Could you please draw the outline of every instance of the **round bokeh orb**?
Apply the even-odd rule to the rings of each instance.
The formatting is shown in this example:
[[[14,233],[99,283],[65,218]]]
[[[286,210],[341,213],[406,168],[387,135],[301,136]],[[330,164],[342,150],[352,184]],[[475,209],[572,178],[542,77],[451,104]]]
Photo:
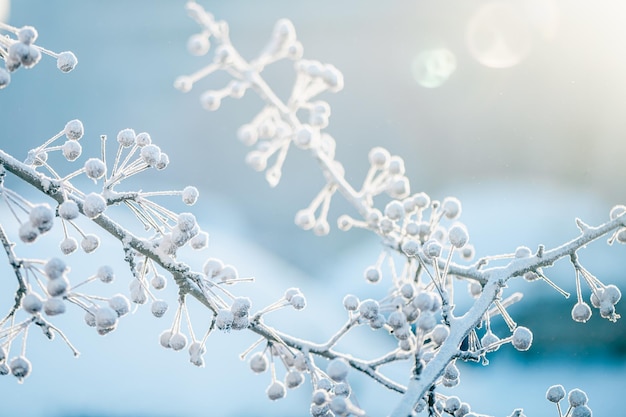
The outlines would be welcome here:
[[[411,69],[414,79],[420,86],[428,88],[437,88],[444,84],[454,72],[456,69],[456,59],[453,53],[447,49],[443,48],[432,49],[424,50],[417,54],[413,60],[411,65]]]
[[[482,5],[472,15],[468,23],[467,34],[466,38],[471,55],[482,65],[492,68],[509,68],[517,65],[527,57],[531,49],[531,30],[528,17],[524,11],[509,3],[499,1]]]

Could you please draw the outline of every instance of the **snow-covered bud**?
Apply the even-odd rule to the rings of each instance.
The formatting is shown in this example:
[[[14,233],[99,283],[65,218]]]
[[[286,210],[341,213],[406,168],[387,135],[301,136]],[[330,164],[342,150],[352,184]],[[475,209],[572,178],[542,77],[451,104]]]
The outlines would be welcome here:
[[[195,204],[199,196],[199,192],[197,188],[193,186],[188,186],[183,189],[182,194],[182,199],[184,203],[188,205],[192,205]]]
[[[583,302],[578,302],[573,306],[571,313],[572,318],[574,321],[584,323],[588,321],[592,314],[591,307],[590,309],[589,305]]]
[[[77,141],[73,140],[67,140],[62,147],[62,152],[64,157],[69,161],[74,161],[81,155],[82,151],[82,146]]]
[[[83,238],[81,242],[81,247],[84,251],[86,253],[90,253],[96,250],[99,246],[100,242],[99,238],[95,235],[91,234],[86,234]]]
[[[48,278],[52,280],[57,279],[62,277],[65,272],[69,271],[67,264],[62,259],[58,258],[52,258],[48,260],[44,266],[44,272]]]
[[[345,296],[343,300],[343,304],[344,308],[348,311],[355,311],[358,309],[359,303],[359,299],[355,295],[349,294]]]
[[[437,241],[433,239],[431,239],[424,243],[423,247],[424,255],[428,258],[432,259],[441,256],[442,249],[442,245]]]
[[[27,313],[31,314],[35,314],[40,312],[43,308],[43,301],[40,296],[36,293],[30,292],[23,297],[21,302],[21,306]]]
[[[197,222],[195,216],[191,213],[182,213],[178,215],[177,221],[177,225],[180,230],[184,232],[187,232],[191,230],[196,226]]]
[[[79,209],[77,203],[72,200],[66,200],[58,206],[58,212],[60,217],[65,220],[73,220],[79,216]]]
[[[167,282],[165,276],[160,274],[157,274],[152,277],[151,282],[152,287],[156,290],[160,290],[165,288],[167,284]]]
[[[10,83],[11,77],[9,72],[3,68],[0,68],[0,89],[4,88]]]
[[[568,397],[568,401],[571,407],[577,407],[581,406],[586,405],[586,404],[588,400],[587,396],[585,392],[579,389],[574,389],[569,392]]]
[[[207,35],[199,33],[194,35],[190,36],[187,42],[187,49],[191,55],[198,56],[202,56],[207,54],[210,48],[210,43],[209,38]]]
[[[304,381],[304,377],[301,372],[294,370],[290,370],[285,376],[285,384],[287,388],[292,389],[296,388],[301,385]]]
[[[179,332],[172,334],[170,339],[169,340],[169,345],[173,350],[178,351],[184,349],[187,344],[187,338],[183,333]]]
[[[52,228],[54,220],[54,213],[48,204],[41,204],[33,206],[29,214],[29,219],[31,224],[38,229],[40,233],[44,233],[48,231]]]
[[[190,245],[193,249],[198,250],[204,249],[204,248],[208,246],[209,236],[207,232],[201,231],[196,234],[190,241]]]
[[[431,335],[431,339],[435,344],[440,345],[446,340],[450,333],[449,327],[445,325],[441,324],[437,324],[432,330]]]
[[[406,256],[415,256],[419,250],[419,242],[413,239],[409,239],[402,242],[402,253],[403,251]]]
[[[108,306],[101,306],[95,311],[96,325],[99,334],[104,335],[115,329],[119,317],[116,311],[112,308]]]
[[[454,219],[458,218],[461,214],[461,203],[457,198],[453,197],[447,197],[442,201],[441,207],[445,215],[449,219]]]
[[[152,303],[151,310],[152,314],[156,317],[159,318],[163,316],[167,311],[168,309],[168,305],[166,301],[162,300],[156,300]]]
[[[207,278],[212,279],[219,275],[222,271],[225,265],[221,260],[214,258],[209,258],[204,264],[203,268],[203,272]]]
[[[134,130],[130,128],[126,128],[118,132],[117,136],[117,140],[119,144],[123,147],[128,147],[132,146],[136,144],[136,134]]]
[[[140,155],[143,161],[149,166],[155,166],[159,163],[161,156],[161,150],[157,145],[151,144],[145,146],[141,148]]]
[[[566,393],[564,387],[561,385],[553,385],[547,390],[546,395],[547,400],[551,402],[556,403],[560,402],[565,396]]]
[[[361,316],[369,320],[376,318],[379,312],[379,303],[372,299],[366,299],[361,302],[359,306],[359,311]]]
[[[381,269],[375,266],[369,266],[364,272],[364,276],[367,281],[371,283],[376,283],[380,281],[382,277],[382,274]]]
[[[172,337],[173,334],[171,330],[165,330],[160,334],[159,338],[159,342],[161,346],[167,349],[171,348],[170,341]]]
[[[520,326],[514,329],[511,343],[517,350],[521,351],[525,351],[529,349],[532,345],[533,335],[531,331],[527,328],[522,326]]]
[[[274,401],[282,398],[285,397],[286,393],[285,387],[283,383],[279,381],[275,381],[267,387],[266,393],[269,399]]]
[[[90,158],[85,162],[84,167],[86,175],[91,179],[95,181],[100,178],[104,176],[106,172],[106,167],[103,161],[97,158]]]
[[[122,294],[116,294],[108,300],[109,307],[113,309],[120,318],[130,312],[130,302],[126,296]]]
[[[83,211],[86,216],[91,219],[97,218],[101,214],[106,210],[107,206],[106,200],[98,193],[89,193],[85,198],[83,206]]]
[[[34,27],[30,26],[24,26],[18,30],[17,37],[19,41],[27,45],[34,43],[38,36],[38,32]]]
[[[78,61],[75,55],[70,51],[64,51],[59,54],[57,58],[57,68],[63,72],[67,73],[73,70],[76,66]]]
[[[46,287],[47,292],[50,296],[55,297],[61,296],[65,294],[70,284],[66,276],[61,276],[60,278],[54,279],[49,280]]]
[[[14,358],[10,361],[9,366],[12,375],[16,377],[20,383],[29,375],[32,367],[30,362],[25,356],[19,356]]]
[[[395,221],[400,219],[405,215],[404,206],[400,201],[394,200],[385,205],[384,214],[390,219]]]
[[[268,367],[268,361],[264,353],[260,352],[256,352],[250,357],[249,365],[252,371],[256,373],[261,373],[266,371]]]
[[[459,223],[456,223],[449,229],[448,234],[448,238],[452,246],[458,249],[464,247],[467,243],[469,239],[469,235],[467,230],[465,226]]]
[[[376,147],[369,151],[368,157],[370,164],[380,169],[385,168],[389,163],[391,156],[389,152],[385,149],[381,147]]]
[[[25,243],[31,243],[35,241],[38,237],[40,233],[38,228],[36,227],[30,222],[25,222],[20,225],[18,232],[20,240]]]
[[[345,381],[347,377],[349,370],[349,365],[344,359],[340,358],[335,358],[330,361],[327,366],[326,371],[327,375],[333,380],[337,382]]]

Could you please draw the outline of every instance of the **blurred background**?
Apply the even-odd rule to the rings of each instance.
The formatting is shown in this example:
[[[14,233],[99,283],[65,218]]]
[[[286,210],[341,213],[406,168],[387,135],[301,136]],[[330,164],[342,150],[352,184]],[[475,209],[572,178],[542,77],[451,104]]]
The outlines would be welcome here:
[[[367,153],[372,146],[383,146],[404,158],[413,192],[424,191],[437,200],[453,194],[464,203],[463,217],[478,255],[512,252],[518,245],[551,247],[576,237],[575,216],[592,225],[606,220],[611,206],[626,202],[623,169],[625,141],[626,6],[616,0],[537,0],[376,2],[359,0],[301,2],[240,0],[236,2],[202,1],[206,8],[230,24],[231,38],[244,57],[253,58],[265,46],[277,18],[292,19],[307,58],[333,64],[344,73],[345,87],[340,93],[321,97],[333,107],[328,131],[337,141],[337,159],[345,165],[348,181],[360,185],[368,168]],[[172,87],[175,78],[203,67],[209,60],[188,55],[185,42],[199,28],[186,14],[183,1],[85,1],[0,0],[0,18],[14,26],[33,25],[39,30],[38,44],[57,52],[73,50],[80,62],[70,75],[56,71],[55,60],[45,57],[34,69],[14,72],[10,86],[0,92],[0,124],[3,130],[2,149],[20,158],[77,117],[85,123],[84,156],[99,153],[101,133],[113,138],[123,127],[148,132],[170,157],[171,165],[162,175],[148,175],[142,188],[181,188],[191,183],[201,190],[201,199],[195,210],[204,228],[212,235],[208,253],[195,255],[198,266],[206,256],[218,256],[238,267],[242,276],[256,276],[259,302],[271,301],[292,285],[304,288],[309,300],[308,312],[283,314],[284,326],[310,329],[312,339],[321,340],[343,321],[340,302],[346,291],[364,295],[374,291],[363,284],[362,270],[376,260],[380,247],[375,237],[356,231],[345,233],[333,228],[329,236],[319,238],[293,225],[295,211],[306,207],[324,183],[318,168],[305,152],[290,150],[280,185],[273,189],[243,161],[248,150],[236,138],[236,128],[252,119],[264,104],[249,91],[242,100],[224,100],[220,109],[210,114],[201,108],[198,97],[206,89],[222,88],[230,79],[223,74],[215,75],[184,95]],[[185,354],[174,354],[157,347],[156,336],[169,325],[173,312],[159,322],[142,309],[105,338],[71,325],[83,315],[59,318],[84,354],[77,362],[61,342],[30,342],[28,355],[34,365],[33,373],[22,386],[9,377],[0,379],[0,415],[92,417],[102,416],[307,415],[308,386],[289,393],[286,399],[273,404],[264,397],[269,376],[252,375],[236,357],[254,340],[238,334],[212,336],[205,370],[188,366]],[[623,406],[611,393],[626,386],[626,327],[606,322],[595,312],[587,327],[568,320],[575,300],[565,300],[542,282],[511,284],[527,296],[510,311],[516,321],[533,329],[536,341],[531,351],[518,355],[505,348],[495,354],[490,367],[468,366],[461,371],[468,376],[454,392],[480,412],[502,416],[523,405],[528,415],[555,412],[543,396],[548,386],[557,383],[586,390],[596,415],[616,415]],[[598,242],[580,253],[581,263],[603,281],[624,287],[625,248]],[[360,380],[361,402],[372,415],[382,415],[396,397]],[[292,63],[278,63],[263,74],[279,95],[286,97],[293,81]],[[573,269],[565,262],[552,270],[550,277],[569,291],[575,291]],[[331,209],[331,220],[351,209],[336,197]],[[103,246],[100,259],[116,259],[117,245]],[[10,301],[13,282],[7,273],[2,293]],[[41,244],[56,245],[52,236]]]

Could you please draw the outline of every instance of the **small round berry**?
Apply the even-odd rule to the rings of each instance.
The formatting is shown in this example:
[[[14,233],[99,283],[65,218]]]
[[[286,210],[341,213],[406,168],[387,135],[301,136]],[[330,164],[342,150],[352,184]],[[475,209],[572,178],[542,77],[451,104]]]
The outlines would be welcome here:
[[[113,309],[120,318],[130,312],[130,302],[126,296],[122,294],[117,294],[112,297],[108,300],[109,307]]]
[[[306,305],[306,301],[305,297],[301,294],[298,294],[293,296],[290,302],[290,303],[296,310],[300,310],[304,309]]]
[[[222,271],[225,265],[221,260],[214,258],[210,258],[203,264],[203,272],[207,278],[212,279],[219,275]]]
[[[78,61],[75,55],[70,51],[64,51],[59,54],[57,58],[57,68],[63,72],[67,73],[73,70],[76,66]]]
[[[356,311],[358,308],[359,304],[359,300],[357,296],[350,294],[349,294],[345,296],[343,300],[343,304],[344,308],[348,311]]]
[[[152,167],[157,165],[159,163],[161,156],[161,150],[157,145],[151,144],[141,148],[140,155],[142,159],[147,165]]]
[[[256,352],[250,357],[249,365],[252,371],[256,373],[262,373],[266,371],[268,367],[268,362],[267,358],[265,354],[261,352]]]
[[[617,286],[611,284],[605,287],[603,291],[601,296],[600,301],[605,301],[614,305],[618,303],[621,298],[621,292]]]
[[[452,380],[458,380],[460,376],[460,373],[454,361],[453,361],[449,363],[448,364],[444,370],[444,375],[443,373],[444,378],[446,378]]]
[[[167,349],[171,348],[170,341],[172,337],[173,334],[171,330],[165,330],[160,334],[159,338],[159,342],[161,346]]]
[[[165,288],[167,284],[167,281],[164,275],[158,274],[157,274],[152,277],[151,282],[152,287],[157,290],[161,290]]]
[[[448,234],[448,238],[451,244],[456,248],[460,248],[464,247],[467,243],[469,239],[469,235],[467,230],[465,226],[461,224],[457,223],[450,228]]]
[[[453,197],[447,197],[442,201],[441,207],[445,215],[449,219],[455,219],[459,217],[461,213],[461,203],[457,198]]]
[[[312,397],[312,403],[318,406],[324,405],[325,404],[329,402],[330,398],[330,397],[327,390],[321,389],[317,389],[313,392]]]
[[[600,314],[602,318],[606,318],[612,321],[616,318],[614,305],[608,302],[602,301],[600,303]]]
[[[19,41],[27,45],[34,43],[38,36],[38,32],[34,27],[30,26],[24,26],[18,30],[17,37]]]
[[[421,311],[429,311],[433,307],[434,301],[434,297],[432,293],[424,291],[418,293],[416,297],[414,298],[412,303]]]
[[[44,303],[43,310],[46,315],[51,316],[62,314],[66,311],[66,306],[62,298],[48,298]]]
[[[192,186],[188,186],[183,189],[182,194],[182,199],[184,203],[188,205],[192,205],[195,204],[199,196],[199,192],[197,188]]]
[[[450,333],[449,327],[445,325],[441,324],[437,324],[432,330],[431,335],[431,339],[435,344],[440,345],[446,340]]]
[[[410,257],[414,256],[418,253],[419,249],[419,242],[413,239],[409,239],[404,241],[401,246],[402,251],[408,256]]]
[[[136,144],[136,134],[134,130],[130,128],[120,130],[117,135],[117,140],[119,144],[123,147],[128,147],[132,146]]]
[[[386,323],[386,319],[384,315],[379,313],[374,318],[370,319],[369,324],[371,329],[373,330],[377,330],[383,328]]]
[[[452,414],[454,413],[460,408],[461,404],[459,397],[455,396],[451,396],[447,398],[445,402],[444,409],[448,412]]]
[[[566,393],[564,387],[561,385],[554,385],[550,387],[549,387],[546,393],[546,399],[551,402],[556,403],[560,402],[565,396]]]
[[[21,241],[25,243],[31,243],[35,241],[38,237],[40,233],[38,228],[33,225],[30,221],[21,224],[18,231],[19,235]]]
[[[481,345],[485,348],[487,352],[497,351],[500,347],[499,342],[500,344],[501,339],[497,336],[489,329],[481,339]]]
[[[532,345],[533,335],[531,331],[527,328],[522,326],[518,326],[514,330],[512,338],[512,344],[517,350],[521,351],[525,351],[529,349]]]
[[[62,259],[58,258],[52,258],[48,260],[44,266],[44,272],[47,277],[52,280],[57,279],[62,277],[65,272],[69,271],[69,268],[66,263]]]
[[[429,332],[436,326],[437,322],[435,315],[430,311],[426,311],[418,317],[417,322],[418,327],[425,332]]]
[[[64,133],[69,141],[78,141],[83,137],[84,133],[84,127],[81,121],[77,119],[75,119],[66,123],[64,129]]]
[[[48,204],[39,204],[34,206],[33,206],[29,214],[29,219],[31,224],[38,229],[40,233],[44,233],[48,231],[52,228],[54,220],[54,213]]]
[[[219,279],[223,282],[230,282],[237,279],[238,277],[238,272],[236,268],[232,265],[224,265],[219,275]]]
[[[79,209],[77,203],[72,200],[66,200],[58,206],[58,211],[59,215],[62,219],[69,220],[73,220],[79,216]]]
[[[25,356],[19,356],[14,358],[10,361],[9,366],[12,375],[16,377],[20,383],[29,375],[32,367],[30,362]]]
[[[359,311],[361,316],[369,320],[372,320],[376,318],[379,312],[379,303],[372,299],[366,299],[361,302],[359,306]]]
[[[414,202],[418,209],[424,209],[429,206],[431,201],[429,196],[425,193],[421,192],[416,194],[413,197]]]
[[[407,325],[407,321],[405,316],[402,311],[396,310],[389,314],[388,318],[387,319],[387,324],[388,324],[394,329],[398,329],[402,327]]]
[[[326,370],[327,375],[334,381],[339,382],[345,381],[347,377],[349,370],[349,365],[344,359],[340,358],[336,358],[329,361]]]
[[[571,413],[570,416],[573,417],[592,417],[592,412],[590,408],[586,405],[582,405],[573,408]]]
[[[578,407],[586,404],[588,400],[587,396],[585,392],[581,390],[576,388],[576,389],[571,390],[568,395],[568,401],[571,407]]]
[[[200,98],[200,101],[203,108],[208,111],[215,111],[220,107],[221,103],[221,96],[215,91],[210,90],[203,93]]]
[[[592,314],[591,307],[590,309],[589,305],[583,302],[578,302],[573,306],[571,313],[572,318],[574,321],[584,323],[588,321]]]
[[[161,317],[167,312],[168,308],[168,304],[166,301],[162,300],[156,300],[152,303],[151,310],[152,314],[156,317],[159,318]]]
[[[202,56],[207,54],[210,48],[210,43],[208,35],[200,33],[199,34],[195,34],[190,37],[187,42],[187,48],[190,54],[196,56]]]
[[[40,296],[36,293],[30,292],[23,297],[21,301],[21,306],[27,313],[31,314],[35,314],[40,312],[43,308],[43,301]]]
[[[97,158],[89,158],[84,165],[86,176],[95,181],[96,180],[104,176],[106,172],[106,167],[103,161]]]
[[[375,266],[369,266],[364,272],[364,276],[367,281],[371,283],[376,283],[380,281],[382,277],[382,274],[381,269]]]
[[[89,193],[85,198],[83,206],[83,211],[86,216],[91,219],[95,219],[106,210],[107,206],[106,200],[98,193]]]
[[[296,388],[301,385],[304,381],[304,377],[301,372],[294,370],[290,370],[285,376],[285,384],[287,388],[292,389]]]
[[[95,313],[96,323],[97,327],[105,329],[113,328],[117,325],[118,317],[119,317],[117,313],[113,308],[106,306],[102,306],[97,309]]]
[[[387,166],[391,157],[389,152],[385,149],[381,147],[376,147],[369,151],[368,157],[370,164],[380,169],[381,169]]]
[[[431,259],[435,258],[440,257],[443,249],[442,244],[437,241],[433,239],[431,239],[424,243],[423,248],[424,254],[427,258]]]
[[[62,152],[64,157],[69,161],[74,161],[80,156],[82,152],[82,147],[77,141],[69,140],[64,143],[62,147]]]
[[[286,393],[285,387],[283,383],[279,381],[275,381],[267,388],[266,393],[269,399],[274,401],[285,397]]]
[[[46,287],[46,290],[49,295],[53,297],[57,297],[61,296],[65,294],[70,285],[69,281],[66,276],[61,276],[60,278],[54,279],[49,280]]]
[[[86,234],[83,238],[81,242],[81,247],[85,253],[90,253],[96,250],[99,246],[100,242],[99,238],[95,235],[91,234]]]
[[[102,282],[105,283],[109,283],[113,281],[115,277],[115,275],[113,269],[108,265],[104,265],[99,267],[96,273],[96,277]]]
[[[393,200],[386,205],[384,211],[385,216],[392,220],[398,220],[402,218],[405,214],[404,208],[403,204],[399,201]]]
[[[176,351],[180,351],[180,350],[184,349],[187,344],[187,338],[183,333],[179,332],[173,334],[172,335],[169,341],[169,344],[172,349]]]

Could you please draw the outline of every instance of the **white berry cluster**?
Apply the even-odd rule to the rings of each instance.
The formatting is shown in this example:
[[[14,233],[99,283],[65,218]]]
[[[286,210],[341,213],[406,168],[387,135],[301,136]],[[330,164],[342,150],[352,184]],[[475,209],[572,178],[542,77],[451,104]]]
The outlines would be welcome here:
[[[56,53],[34,44],[38,37],[38,32],[33,26],[25,26],[17,28],[0,21],[0,57],[4,62],[4,68],[0,68],[0,89],[4,88],[11,82],[11,74],[21,67],[28,69],[34,67],[41,59],[43,53],[49,55],[57,60],[57,66],[59,70],[65,73],[72,71],[78,63],[77,58],[72,52],[68,51]]]

